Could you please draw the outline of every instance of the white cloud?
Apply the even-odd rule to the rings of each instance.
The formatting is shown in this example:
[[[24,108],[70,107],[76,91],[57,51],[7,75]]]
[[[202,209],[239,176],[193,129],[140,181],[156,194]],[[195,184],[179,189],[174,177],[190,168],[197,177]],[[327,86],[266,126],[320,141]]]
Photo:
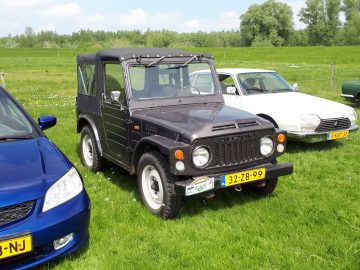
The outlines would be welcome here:
[[[104,22],[106,18],[104,16],[97,14],[93,15],[91,15],[86,18],[86,21],[90,23],[99,23]]]
[[[2,1],[4,0],[0,0],[1,9],[13,8],[20,9],[26,9],[33,8],[45,5],[50,3],[52,1],[50,0],[8,0]]]
[[[239,29],[240,21],[240,13],[236,11],[230,11],[228,12],[224,12],[219,15],[218,20],[218,26],[216,30],[231,29]]]
[[[35,32],[48,31],[54,31],[56,30],[54,24],[52,23],[48,23],[48,24],[41,26],[35,30]]]
[[[68,4],[52,6],[48,8],[40,10],[39,14],[44,17],[69,17],[78,16],[83,14],[83,12],[81,8],[78,4],[74,3],[70,3]]]
[[[149,16],[149,14],[145,11],[141,9],[135,9],[137,10],[133,10],[128,13],[120,14],[119,17],[120,17],[119,22],[121,26],[130,27],[136,27],[144,25],[147,23]]]
[[[184,28],[189,30],[192,31],[200,30],[202,28],[201,26],[201,22],[199,20],[195,19],[191,19],[191,20],[186,21],[183,25]]]

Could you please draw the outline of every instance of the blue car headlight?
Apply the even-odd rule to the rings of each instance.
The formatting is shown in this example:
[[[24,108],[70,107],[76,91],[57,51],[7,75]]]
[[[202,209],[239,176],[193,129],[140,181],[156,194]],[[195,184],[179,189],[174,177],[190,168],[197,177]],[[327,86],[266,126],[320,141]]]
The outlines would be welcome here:
[[[43,212],[47,211],[73,198],[82,192],[83,186],[81,179],[78,173],[73,166],[69,171],[54,184],[49,188],[45,196],[45,199],[43,207]]]

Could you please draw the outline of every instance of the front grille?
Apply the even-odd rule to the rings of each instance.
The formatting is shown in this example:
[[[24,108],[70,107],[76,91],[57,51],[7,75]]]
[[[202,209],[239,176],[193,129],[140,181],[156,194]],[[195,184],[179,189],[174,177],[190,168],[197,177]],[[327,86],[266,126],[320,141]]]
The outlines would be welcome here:
[[[203,146],[208,147],[212,154],[212,157],[208,169],[212,168],[233,166],[252,162],[263,158],[260,153],[259,144],[260,137],[264,136],[264,134],[254,133],[246,133],[244,134],[235,134],[202,139],[197,140],[193,145],[193,149],[196,149],[196,147]]]
[[[31,202],[27,202],[19,204],[6,207],[0,208],[0,226],[2,226],[16,221],[22,219],[26,217],[31,213],[34,203],[33,201],[29,201]]]
[[[331,131],[342,130],[347,129],[351,127],[351,123],[349,119],[350,118],[339,118],[335,119],[322,119],[319,125],[315,130],[315,132],[327,132]]]

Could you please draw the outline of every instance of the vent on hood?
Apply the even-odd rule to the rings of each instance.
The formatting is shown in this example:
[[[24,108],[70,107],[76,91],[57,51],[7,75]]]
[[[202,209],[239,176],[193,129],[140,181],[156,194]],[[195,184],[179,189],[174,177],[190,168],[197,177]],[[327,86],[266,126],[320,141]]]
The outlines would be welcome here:
[[[252,126],[256,126],[260,124],[256,121],[246,121],[248,122],[244,122],[238,123],[238,128],[243,128]]]
[[[213,132],[216,131],[231,129],[235,129],[236,127],[235,123],[231,124],[229,124],[223,125],[213,126],[212,129]]]

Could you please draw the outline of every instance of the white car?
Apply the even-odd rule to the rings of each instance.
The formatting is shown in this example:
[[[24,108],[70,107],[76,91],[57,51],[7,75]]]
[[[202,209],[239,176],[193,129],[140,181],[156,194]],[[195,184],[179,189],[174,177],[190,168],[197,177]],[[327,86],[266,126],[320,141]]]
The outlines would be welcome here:
[[[299,92],[295,84],[292,88],[276,71],[253,69],[217,69],[218,75],[224,96],[225,103],[230,106],[244,110],[260,116],[272,122],[275,126],[288,132],[288,138],[292,140],[301,141],[311,143],[338,139],[348,137],[349,132],[359,129],[356,124],[357,116],[354,109],[340,103],[317,97],[305,94]],[[205,70],[192,73],[190,80],[196,92],[206,88],[206,79],[210,72]]]

